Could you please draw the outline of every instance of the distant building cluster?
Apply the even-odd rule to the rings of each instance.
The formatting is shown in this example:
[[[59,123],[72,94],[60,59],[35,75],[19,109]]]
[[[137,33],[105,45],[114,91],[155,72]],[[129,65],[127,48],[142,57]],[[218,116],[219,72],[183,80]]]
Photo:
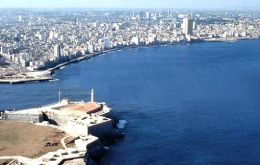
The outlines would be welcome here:
[[[58,64],[81,56],[114,48],[120,48],[130,46],[166,44],[204,40],[246,39],[259,38],[260,34],[260,18],[254,14],[248,13],[225,13],[221,12],[217,13],[190,13],[167,11],[146,11],[142,12],[122,11],[106,11],[72,12],[62,11],[32,12],[18,11],[11,15],[7,15],[10,13],[0,13],[0,18],[2,22],[0,24],[0,53],[6,60],[29,70],[34,70],[50,68]],[[5,62],[0,56],[0,65]]]

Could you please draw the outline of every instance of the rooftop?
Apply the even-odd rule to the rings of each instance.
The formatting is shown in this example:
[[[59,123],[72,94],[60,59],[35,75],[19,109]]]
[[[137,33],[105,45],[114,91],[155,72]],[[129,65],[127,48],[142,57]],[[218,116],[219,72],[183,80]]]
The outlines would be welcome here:
[[[85,102],[87,103],[72,104],[66,107],[67,110],[78,111],[83,111],[89,114],[92,113],[94,113],[101,110],[102,108],[102,106],[101,105],[94,102]]]

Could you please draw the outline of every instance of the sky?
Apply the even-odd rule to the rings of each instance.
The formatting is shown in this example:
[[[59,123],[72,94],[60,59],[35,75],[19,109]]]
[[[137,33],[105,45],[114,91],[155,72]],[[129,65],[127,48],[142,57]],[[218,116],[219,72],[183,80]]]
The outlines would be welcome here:
[[[260,0],[0,0],[0,8],[71,8],[78,8],[76,7],[85,8],[167,8],[188,9],[245,9],[255,9],[260,10]]]

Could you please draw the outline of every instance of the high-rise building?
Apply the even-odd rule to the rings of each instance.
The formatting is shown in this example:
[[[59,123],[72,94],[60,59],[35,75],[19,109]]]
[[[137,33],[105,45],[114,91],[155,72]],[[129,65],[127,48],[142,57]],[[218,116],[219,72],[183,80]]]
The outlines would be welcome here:
[[[183,26],[182,24],[183,30],[183,34],[184,32],[185,36],[192,35],[193,31],[193,21],[190,19],[186,17],[183,19]]]
[[[54,31],[50,31],[49,36],[49,40],[52,40],[54,37]]]
[[[22,22],[23,20],[22,15],[19,15],[19,22]]]
[[[193,21],[193,30],[196,30],[197,28],[197,22],[195,21]]]
[[[93,53],[94,51],[94,45],[92,44],[88,44],[88,45],[87,49],[89,53]]]
[[[110,39],[108,37],[104,37],[104,48],[110,48],[111,46]]]
[[[145,12],[145,17],[148,21],[150,18],[151,14],[149,12]]]
[[[59,61],[60,60],[61,52],[61,48],[59,44],[58,44],[54,46],[54,57],[57,58],[55,59]]]

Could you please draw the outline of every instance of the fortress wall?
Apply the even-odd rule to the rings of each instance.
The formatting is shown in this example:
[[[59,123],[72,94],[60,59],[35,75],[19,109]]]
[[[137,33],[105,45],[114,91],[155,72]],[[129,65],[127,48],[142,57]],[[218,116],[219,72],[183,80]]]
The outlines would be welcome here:
[[[100,123],[96,125],[89,126],[88,130],[89,132],[89,134],[99,137],[103,137],[110,134],[112,131],[113,133],[113,128],[112,121],[110,120],[107,121],[102,123]]]
[[[64,124],[63,128],[67,130],[69,133],[73,134],[88,135],[88,126],[86,125],[82,125],[82,124],[69,121],[65,126]]]
[[[68,120],[67,119],[64,115],[52,112],[47,112],[49,113],[45,113],[45,115],[49,121],[51,125],[52,124],[57,125],[59,126],[62,126],[66,124]]]
[[[60,114],[56,113],[48,112],[50,113],[45,114],[47,117],[50,123],[50,124],[54,124],[59,126],[66,130],[66,132],[73,134],[81,134],[88,135],[88,126],[86,125],[82,125],[82,123],[77,123],[67,119],[69,118],[65,115]]]
[[[16,114],[12,113],[14,114],[4,114],[3,117],[4,120],[18,121],[23,122],[32,122],[39,123],[43,121],[43,117],[42,114]]]

